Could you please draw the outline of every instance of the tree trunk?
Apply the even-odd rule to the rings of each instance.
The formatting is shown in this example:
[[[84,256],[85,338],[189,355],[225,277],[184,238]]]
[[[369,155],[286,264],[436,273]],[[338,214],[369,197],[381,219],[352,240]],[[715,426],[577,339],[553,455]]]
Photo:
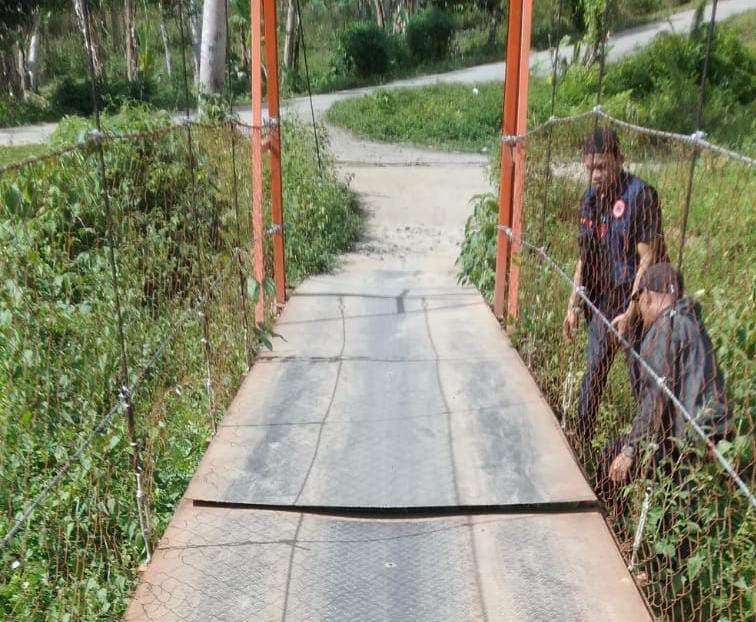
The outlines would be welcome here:
[[[493,47],[495,45],[497,29],[498,27],[501,15],[501,8],[497,2],[491,6],[490,13],[490,26],[487,44],[489,48]]]
[[[385,16],[381,0],[374,0],[374,4],[377,24],[379,28],[384,29],[385,25]]]
[[[110,8],[111,34],[111,42],[114,54],[118,54],[121,44],[120,20],[119,17],[117,4],[117,0],[110,0],[109,4]]]
[[[221,94],[223,90],[226,64],[226,37],[225,0],[204,0],[202,27],[200,77],[200,92],[205,95],[214,95]]]
[[[298,29],[298,17],[296,9],[295,0],[289,0],[286,17],[284,49],[284,66],[287,71],[295,71],[298,63],[298,47],[297,43],[299,34]]]
[[[193,59],[194,67],[194,81],[198,86],[200,79],[201,48],[202,34],[202,15],[198,8],[197,0],[188,0],[189,14],[189,26]]]
[[[172,79],[172,61],[168,35],[166,19],[167,8],[165,0],[160,0],[160,4],[159,8],[160,12],[160,26],[161,34],[164,50],[165,61],[168,78]]]
[[[138,54],[136,42],[135,9],[135,0],[124,0],[124,15],[126,48],[126,64],[127,80],[134,83],[138,78]]]
[[[74,11],[77,19],[77,23],[84,39],[86,53],[91,56],[94,67],[95,78],[99,80],[103,78],[103,66],[98,42],[92,27],[91,15],[89,15],[89,35],[87,35],[87,23],[85,19],[85,13],[82,0],[74,0]]]
[[[41,16],[39,10],[35,11],[33,25],[29,43],[28,52],[26,60],[26,67],[28,78],[28,84],[31,91],[38,92],[38,63],[40,36],[39,36]]]

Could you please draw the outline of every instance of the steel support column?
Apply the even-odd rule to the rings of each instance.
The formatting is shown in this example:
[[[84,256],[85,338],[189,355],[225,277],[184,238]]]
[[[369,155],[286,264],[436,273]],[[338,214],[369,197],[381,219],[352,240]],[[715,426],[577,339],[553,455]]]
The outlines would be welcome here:
[[[281,161],[279,86],[279,75],[277,33],[277,15],[276,0],[263,0],[263,8],[267,77],[267,89],[268,111],[270,122],[269,142],[271,187],[271,230],[273,238],[273,262],[276,297],[276,302],[279,307],[284,306],[286,294],[286,282],[284,244],[284,226],[282,202],[282,184]]]
[[[505,307],[509,316],[516,317],[519,274],[517,263],[511,259],[513,254],[519,252],[519,239],[521,232],[525,155],[524,143],[512,137],[524,135],[527,128],[527,114],[529,51],[531,34],[532,0],[509,0],[506,66],[503,112],[498,225],[494,302],[494,310],[497,317],[504,317]],[[512,229],[514,239],[511,243],[502,227]]]

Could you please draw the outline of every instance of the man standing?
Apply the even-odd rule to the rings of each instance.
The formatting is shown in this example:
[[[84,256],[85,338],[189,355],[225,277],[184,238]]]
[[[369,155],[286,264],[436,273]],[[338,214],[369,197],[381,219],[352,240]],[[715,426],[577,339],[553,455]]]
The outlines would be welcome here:
[[[651,266],[641,278],[636,295],[639,310],[645,331],[640,354],[655,374],[642,370],[638,404],[630,433],[620,438],[605,451],[604,465],[611,463],[603,483],[606,488],[625,483],[635,462],[640,443],[645,440],[657,441],[659,457],[673,455],[678,451],[672,439],[685,440],[689,423],[659,384],[658,379],[663,378],[666,385],[693,419],[713,441],[723,438],[729,432],[731,421],[727,408],[724,381],[715,359],[710,339],[700,319],[698,306],[689,298],[682,296],[682,279],[678,271],[667,262]]]
[[[573,341],[578,325],[578,312],[582,309],[576,289],[583,287],[587,296],[604,316],[613,319],[613,323],[637,351],[641,338],[641,326],[636,321],[636,306],[631,297],[638,289],[638,283],[649,265],[666,259],[659,205],[656,190],[643,181],[622,169],[624,160],[616,133],[612,129],[598,128],[586,138],[583,161],[591,185],[580,200],[579,241],[580,254],[573,280],[575,289],[570,296],[563,326],[563,337],[569,341]],[[588,326],[588,340],[586,356],[586,369],[580,386],[577,424],[578,440],[587,453],[594,432],[599,402],[619,343],[601,318],[588,308],[583,308]],[[626,351],[631,385],[637,398],[639,365]]]

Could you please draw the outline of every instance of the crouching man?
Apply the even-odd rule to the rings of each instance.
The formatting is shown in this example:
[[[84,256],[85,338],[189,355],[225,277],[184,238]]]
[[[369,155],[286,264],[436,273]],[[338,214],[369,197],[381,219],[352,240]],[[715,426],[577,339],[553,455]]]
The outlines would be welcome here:
[[[724,380],[716,362],[711,341],[701,321],[698,305],[690,298],[682,296],[683,287],[682,278],[677,269],[668,263],[660,263],[649,267],[642,277],[634,295],[644,327],[640,355],[680,402],[695,421],[714,443],[722,439],[732,427],[726,403]],[[619,487],[627,482],[637,466],[639,449],[642,441],[651,441],[657,444],[656,460],[679,457],[680,442],[692,437],[689,424],[653,375],[642,368],[637,408],[630,433],[611,443],[605,448],[598,474],[600,491],[605,498],[615,495]]]

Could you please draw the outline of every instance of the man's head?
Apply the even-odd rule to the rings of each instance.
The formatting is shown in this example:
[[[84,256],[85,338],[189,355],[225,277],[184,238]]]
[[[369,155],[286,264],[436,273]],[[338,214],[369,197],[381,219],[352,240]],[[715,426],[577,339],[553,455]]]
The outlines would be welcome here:
[[[653,323],[659,315],[667,308],[674,305],[682,295],[683,289],[683,280],[681,275],[675,267],[668,263],[659,263],[649,267],[642,276],[637,290],[634,296],[644,323],[647,326]]]
[[[615,131],[607,128],[596,128],[586,139],[584,147],[583,162],[589,177],[591,185],[596,193],[604,192],[616,184],[625,158],[621,152],[618,136]]]

